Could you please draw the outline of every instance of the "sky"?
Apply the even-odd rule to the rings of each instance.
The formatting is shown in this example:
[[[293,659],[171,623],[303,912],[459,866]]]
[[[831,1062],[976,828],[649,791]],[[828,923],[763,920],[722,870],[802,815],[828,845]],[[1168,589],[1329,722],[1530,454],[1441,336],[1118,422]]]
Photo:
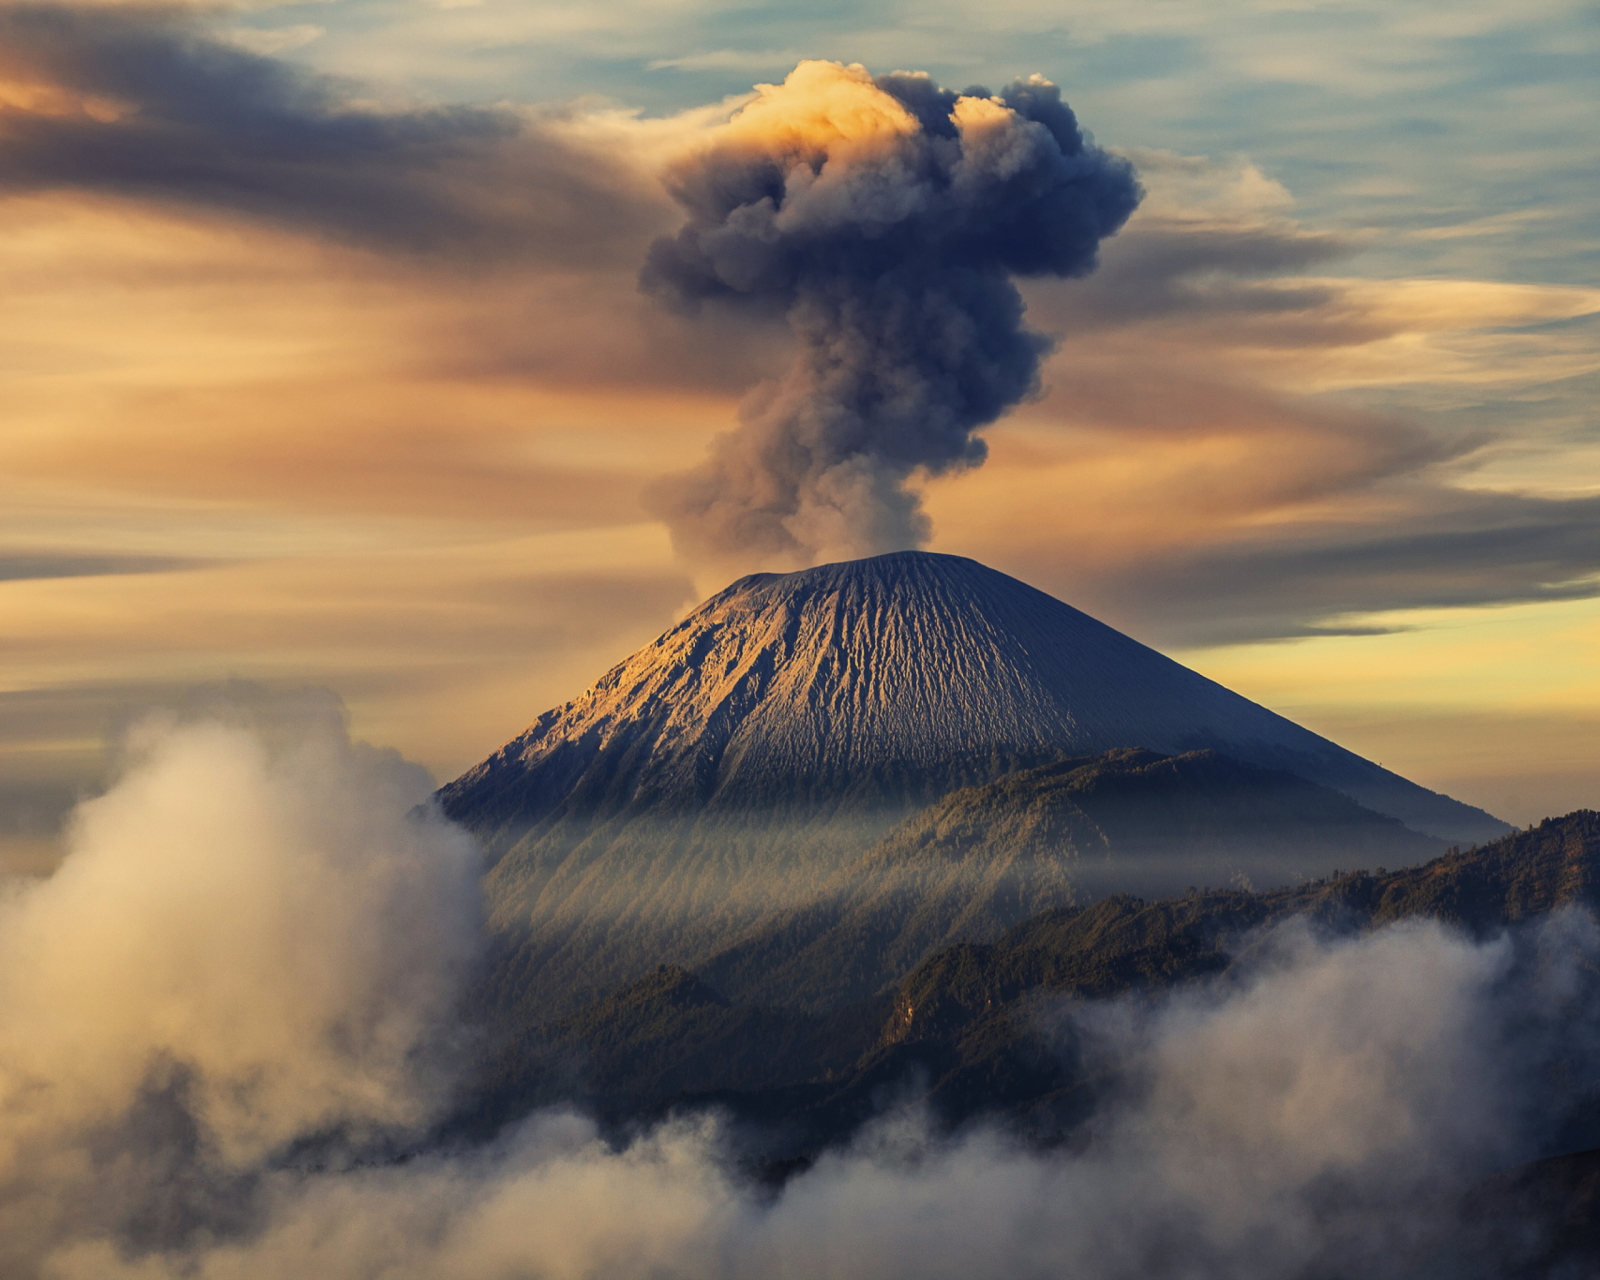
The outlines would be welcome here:
[[[144,707],[181,700],[198,684],[331,689],[348,708],[352,733],[423,763],[440,781],[476,762],[739,574],[910,541],[973,557],[1043,589],[1390,768],[1515,822],[1600,805],[1600,16],[1590,4],[321,2],[304,5],[0,5],[0,854],[16,870],[45,870],[75,798],[103,786],[114,744]],[[862,483],[869,517],[743,541],[690,528],[696,478],[741,476],[760,491],[774,447],[824,418],[816,356],[832,333],[796,322],[796,304],[839,287],[834,257],[788,257],[782,287],[728,285],[701,306],[690,252],[729,232],[704,198],[759,171],[776,144],[751,112],[799,117],[803,92],[845,94],[854,120],[829,153],[844,195],[772,243],[887,242],[863,230],[884,155],[947,153],[862,76],[920,71],[968,98],[962,144],[1019,138],[1104,180],[1102,217],[1050,264],[984,256],[979,332],[1014,339],[995,406],[951,425],[944,453],[896,453],[888,443]],[[1036,75],[1057,86],[1087,135],[1082,152],[1046,139],[1009,86]],[[837,473],[800,476],[798,504],[837,491]],[[1012,191],[973,197],[987,218],[1014,208]],[[886,352],[898,332],[867,326],[867,346]]]

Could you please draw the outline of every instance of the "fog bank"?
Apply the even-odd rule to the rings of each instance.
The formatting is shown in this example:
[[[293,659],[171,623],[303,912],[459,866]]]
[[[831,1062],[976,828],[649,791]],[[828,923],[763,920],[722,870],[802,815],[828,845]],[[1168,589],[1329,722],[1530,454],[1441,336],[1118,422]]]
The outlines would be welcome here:
[[[1405,924],[1354,939],[1323,936],[1301,921],[1255,938],[1222,981],[1149,999],[1057,1004],[1044,1017],[1062,1052],[1079,1058],[1101,1102],[1069,1150],[1031,1151],[992,1126],[950,1135],[890,1096],[880,1120],[774,1193],[737,1173],[738,1133],[717,1116],[684,1115],[616,1149],[575,1113],[539,1113],[487,1145],[384,1158],[374,1134],[419,1141],[446,1102],[459,1035],[450,1011],[477,937],[476,852],[464,836],[414,806],[416,773],[397,758],[348,741],[337,715],[313,710],[263,728],[248,714],[148,721],[137,731],[122,781],[77,812],[69,857],[51,880],[12,890],[0,913],[0,1238],[6,1275],[71,1280],[238,1280],[299,1275],[358,1280],[662,1277],[1157,1277],[1406,1276],[1494,1274],[1499,1258],[1457,1218],[1457,1195],[1489,1173],[1547,1150],[1566,1111],[1596,1090],[1594,1016],[1600,931],[1585,913],[1561,913],[1517,934],[1477,943],[1430,923]]]
[[[239,1223],[247,1178],[295,1139],[345,1126],[362,1131],[423,1121],[448,1082],[446,1020],[478,932],[477,853],[470,839],[435,817],[410,818],[420,772],[393,754],[350,742],[336,708],[311,702],[277,708],[270,723],[247,707],[213,708],[199,722],[166,715],[143,722],[128,738],[126,772],[108,794],[80,805],[72,821],[67,858],[50,879],[13,887],[0,908],[0,1262],[15,1276],[64,1241],[86,1235],[160,1244]]]

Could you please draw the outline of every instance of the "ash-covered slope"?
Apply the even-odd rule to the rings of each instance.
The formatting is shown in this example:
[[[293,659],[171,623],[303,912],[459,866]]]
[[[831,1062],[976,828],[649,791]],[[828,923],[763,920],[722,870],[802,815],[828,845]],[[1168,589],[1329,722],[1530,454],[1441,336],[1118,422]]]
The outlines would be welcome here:
[[[493,924],[505,948],[484,992],[491,1006],[520,1017],[549,1017],[665,961],[691,967],[723,950],[772,912],[813,901],[836,873],[912,812],[955,790],[1061,757],[1135,746],[1173,754],[1207,748],[1334,787],[1422,831],[1462,842],[1484,841],[1508,830],[1490,816],[1411,784],[1217,685],[1033,588],[964,558],[909,552],[736,582],[569,704],[542,715],[525,733],[439,793],[445,812],[475,833],[494,863],[486,883]]]
[[[1459,842],[1486,841],[1510,829],[1490,815],[1417,786],[1214,683],[1046,594],[967,558],[903,552],[785,574],[756,574],[737,581],[565,706],[545,713],[522,735],[440,793],[447,813],[473,827],[496,857],[556,815],[741,810],[811,821],[845,808],[905,807],[1027,762],[1134,745],[1170,755],[1206,748],[1261,766],[1281,768],[1336,789],[1423,832]]]

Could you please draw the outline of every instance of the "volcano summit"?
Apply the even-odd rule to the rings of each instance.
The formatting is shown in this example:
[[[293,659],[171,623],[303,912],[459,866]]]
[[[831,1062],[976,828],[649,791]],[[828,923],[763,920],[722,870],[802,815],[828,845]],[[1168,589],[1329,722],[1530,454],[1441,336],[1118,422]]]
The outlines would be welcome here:
[[[477,835],[493,864],[487,881],[494,923],[521,958],[503,969],[506,984],[603,990],[645,959],[691,964],[721,949],[769,911],[805,901],[910,814],[957,790],[1055,760],[1135,747],[1170,755],[1204,750],[1344,793],[1395,832],[1463,843],[1488,841],[1509,830],[1490,815],[1413,784],[1214,683],[1048,595],[966,558],[902,552],[784,574],[757,574],[739,580],[438,794],[444,811]]]

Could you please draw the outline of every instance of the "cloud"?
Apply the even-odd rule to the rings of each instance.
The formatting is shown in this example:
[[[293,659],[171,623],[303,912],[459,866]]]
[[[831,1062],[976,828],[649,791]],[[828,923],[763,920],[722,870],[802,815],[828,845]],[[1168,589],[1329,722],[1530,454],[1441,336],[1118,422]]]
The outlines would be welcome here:
[[[1193,411],[1193,421],[1167,429],[1148,421],[1127,440],[1112,440],[1106,427],[1057,440],[1033,436],[996,440],[994,470],[981,492],[929,496],[947,547],[960,546],[1158,645],[1192,647],[1330,634],[1378,634],[1406,624],[1406,611],[1584,599],[1600,594],[1600,515],[1594,498],[1463,487],[1452,474],[1480,440],[1452,441],[1405,418],[1354,413],[1344,421],[1303,405],[1177,380],[1151,398]],[[1071,556],[1062,556],[1060,533],[1049,536],[1048,511],[1062,492],[1076,493]],[[1009,503],[1010,524],[989,516],[986,503]]]
[[[795,565],[921,544],[928,525],[905,482],[917,470],[936,475],[979,465],[985,450],[973,433],[1037,390],[1039,362],[1051,343],[1027,328],[1013,276],[1078,276],[1093,270],[1100,241],[1118,230],[1139,199],[1131,168],[1087,142],[1056,88],[1040,79],[1015,82],[1000,95],[943,91],[925,77],[900,73],[874,79],[860,66],[803,61],[781,86],[766,86],[702,147],[675,166],[669,181],[689,220],[675,236],[655,241],[642,276],[644,288],[689,311],[708,304],[763,316],[784,315],[799,348],[789,370],[745,398],[739,430],[720,438],[703,467],[657,486],[653,500],[685,558],[702,562]]]
[[[792,51],[717,49],[704,52],[669,58],[658,58],[647,63],[646,69],[650,71],[668,69],[682,71],[695,71],[716,70],[759,71],[790,66],[800,61],[800,55]]]
[[[143,574],[171,572],[208,563],[207,561],[176,557],[131,555],[111,552],[104,553],[0,551],[0,581],[128,574]]]
[[[476,945],[478,855],[470,839],[430,812],[409,812],[428,792],[428,778],[395,755],[348,740],[337,706],[318,696],[264,704],[210,694],[183,714],[147,719],[129,737],[126,772],[105,795],[81,805],[72,821],[67,858],[49,879],[14,887],[0,904],[0,1252],[7,1274],[25,1276],[58,1241],[86,1230],[156,1246],[214,1222],[234,1223],[242,1189],[266,1159],[297,1139],[344,1129],[359,1133],[425,1119],[443,1087],[455,986]]]
[[[303,47],[326,35],[325,28],[307,24],[298,24],[287,27],[275,28],[241,27],[224,33],[223,40],[248,52],[260,55],[271,55]]]
[[[737,1135],[711,1117],[682,1116],[615,1149],[575,1114],[541,1113],[488,1146],[343,1167],[264,1169],[225,1206],[193,1204],[198,1224],[186,1238],[129,1240],[125,1227],[89,1221],[34,1256],[56,1280],[248,1280],[296,1273],[346,1278],[651,1277],[805,1277],[838,1273],[878,1280],[982,1275],[1266,1279],[1292,1274],[1497,1276],[1540,1246],[1535,1223],[1504,1240],[1457,1216],[1458,1196],[1495,1168],[1538,1152],[1566,1108],[1593,1089],[1596,930],[1589,916],[1569,912],[1516,935],[1475,943],[1428,923],[1333,942],[1294,924],[1256,940],[1228,982],[1141,1002],[1060,1006],[1053,1015],[1060,1044],[1106,1084],[1086,1141],[1053,1153],[1026,1149],[992,1126],[944,1135],[914,1110],[889,1113],[774,1193],[749,1186],[736,1170]]]
[[[1396,520],[1375,519],[1357,534],[1345,528],[1304,527],[1289,537],[1230,547],[1213,547],[1168,566],[1149,566],[1139,586],[1150,595],[1162,599],[1170,617],[1192,640],[1233,640],[1322,633],[1326,624],[1298,621],[1336,612],[1356,616],[1401,610],[1592,598],[1600,594],[1600,498],[1563,499],[1468,490],[1417,501],[1415,510]]]
[[[1348,703],[1294,706],[1294,719],[1429,788],[1459,797],[1466,796],[1515,825],[1525,825],[1582,808],[1600,808],[1600,718],[1583,705],[1581,673],[1576,681],[1551,644],[1529,645],[1561,703],[1554,707],[1525,710],[1474,710],[1427,702],[1419,681],[1397,671],[1390,678],[1410,685],[1415,701],[1390,708]],[[1593,650],[1582,635],[1567,635],[1565,645],[1582,659]],[[1449,681],[1444,662],[1417,664]],[[1457,669],[1472,662],[1456,645]],[[1370,672],[1370,658],[1361,667]]]
[[[1367,236],[1310,231],[1295,220],[1289,194],[1248,162],[1137,153],[1149,197],[1123,232],[1105,246],[1101,269],[1081,281],[1027,283],[1030,318],[1067,339],[1044,369],[1045,395],[987,433],[992,457],[983,472],[932,481],[922,493],[942,549],[977,555],[1158,644],[1192,646],[1386,628],[1386,611],[1567,599],[1592,593],[1599,572],[1591,496],[1510,460],[1563,456],[1597,362],[1589,330],[1600,295],[1578,287],[1330,277],[1327,264],[1360,250]]]
[[[1327,283],[1280,282],[1275,277],[1304,275],[1309,269],[1352,255],[1360,246],[1360,238],[1310,230],[1292,220],[1292,193],[1250,161],[1238,158],[1221,161],[1140,147],[1127,152],[1146,186],[1146,198],[1124,234],[1107,245],[1100,271],[1067,289],[1033,290],[1043,323],[1053,331],[1112,330],[1143,320],[1262,316],[1271,320],[1325,306],[1334,295]]]
[[[381,109],[354,103],[350,86],[268,57],[262,34],[213,38],[183,12],[10,4],[0,8],[0,80],[7,82],[0,120],[0,190],[16,193],[62,189],[126,196],[181,207],[221,209],[381,251],[434,255],[471,262],[511,260],[593,264],[607,260],[618,242],[656,227],[660,198],[628,160],[560,138],[558,126],[508,108],[445,107]]]

